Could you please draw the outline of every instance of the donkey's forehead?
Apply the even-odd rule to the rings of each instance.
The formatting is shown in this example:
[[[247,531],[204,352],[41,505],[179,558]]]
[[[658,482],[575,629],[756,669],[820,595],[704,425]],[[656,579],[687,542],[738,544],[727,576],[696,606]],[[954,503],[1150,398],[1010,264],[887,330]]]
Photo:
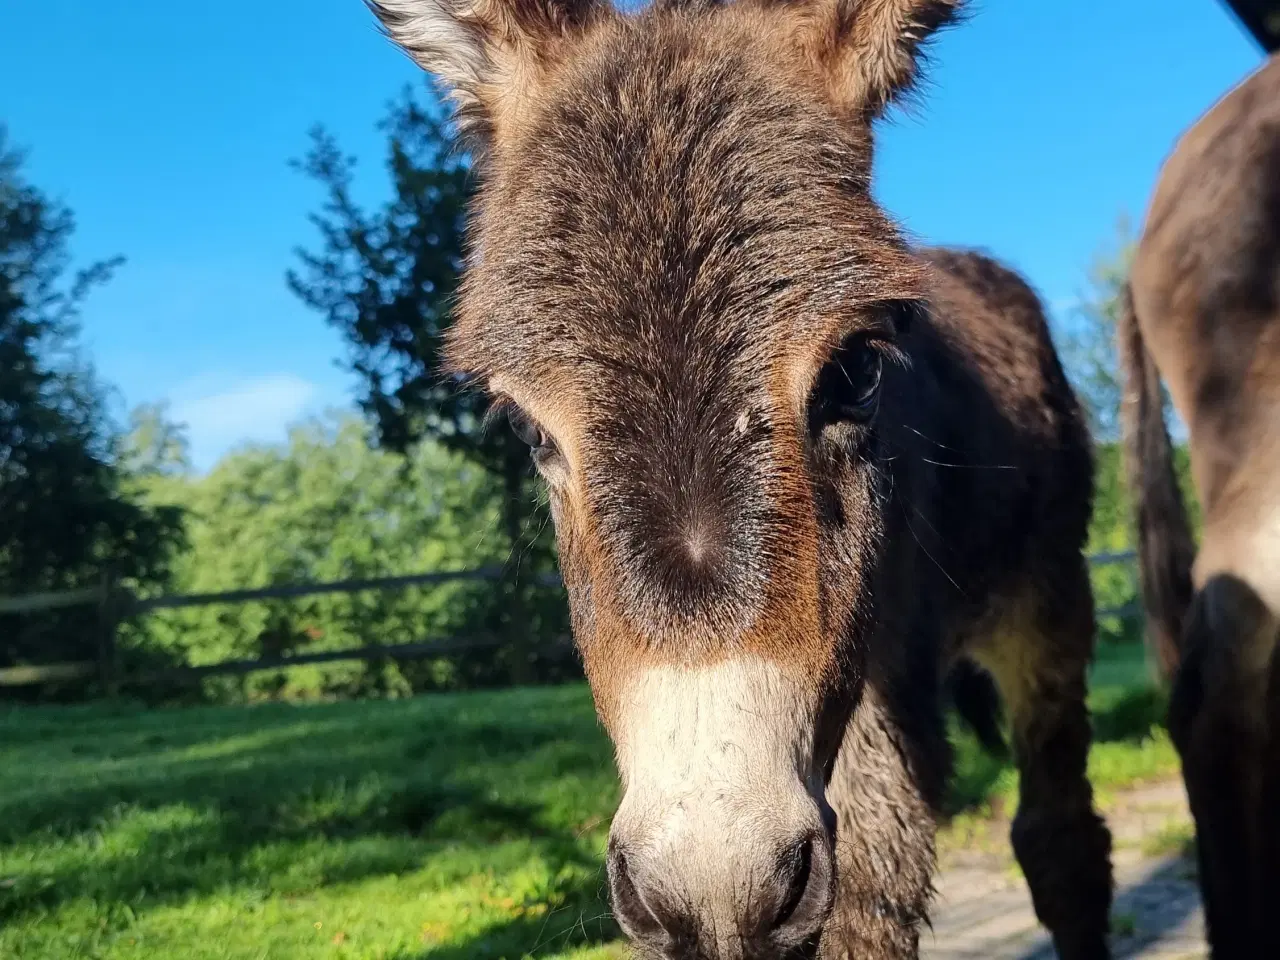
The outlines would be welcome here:
[[[475,227],[476,252],[464,293],[454,359],[479,372],[502,370],[519,378],[563,372],[569,364],[591,383],[627,370],[645,375],[678,367],[705,372],[742,364],[820,348],[827,328],[856,321],[861,303],[917,293],[917,267],[868,195],[868,130],[837,122],[747,31],[698,31],[677,17],[628,23],[603,31],[560,75],[517,142],[507,145],[481,192]]]

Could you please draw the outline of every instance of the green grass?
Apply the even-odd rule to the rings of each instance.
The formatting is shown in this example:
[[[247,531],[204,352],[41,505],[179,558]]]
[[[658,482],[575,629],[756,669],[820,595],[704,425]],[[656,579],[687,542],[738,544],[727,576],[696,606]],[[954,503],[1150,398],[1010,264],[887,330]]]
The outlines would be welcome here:
[[[1130,937],[1136,934],[1137,926],[1137,919],[1135,915],[1129,912],[1115,912],[1111,918],[1111,932],[1115,935],[1121,937]]]
[[[617,792],[607,741],[597,726],[585,688],[574,687],[498,694],[425,697],[409,701],[140,712],[85,708],[12,711],[0,723],[0,958],[426,958],[448,960],[518,957],[527,949],[547,957],[604,957],[592,948],[615,937],[603,903],[599,857]]]
[[[374,958],[402,960],[516,960],[524,956],[594,960],[623,956],[605,906],[601,853],[618,791],[608,742],[597,724],[584,686],[553,689],[425,697],[405,701],[142,711],[127,707],[29,708],[0,713],[0,958],[147,960]],[[1127,651],[1110,651],[1097,668],[1108,680],[1092,693],[1103,741],[1095,749],[1090,773],[1109,789],[1176,770],[1167,738],[1149,735],[1160,704],[1141,687],[1141,661]],[[1017,780],[1007,767],[983,755],[960,734],[954,808],[980,813],[1012,798]]]
[[[1177,856],[1188,860],[1195,855],[1195,831],[1192,823],[1176,821],[1167,824],[1151,835],[1145,838],[1141,846],[1142,851],[1146,856],[1161,857]]]

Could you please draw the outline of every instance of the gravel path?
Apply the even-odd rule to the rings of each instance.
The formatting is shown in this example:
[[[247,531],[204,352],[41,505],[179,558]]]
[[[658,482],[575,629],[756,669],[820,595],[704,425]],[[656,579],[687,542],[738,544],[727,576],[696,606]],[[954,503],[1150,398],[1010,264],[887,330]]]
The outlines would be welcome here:
[[[1199,895],[1195,885],[1193,861],[1178,853],[1152,854],[1152,838],[1187,831],[1190,820],[1180,782],[1148,786],[1117,797],[1106,812],[1115,842],[1116,897],[1113,917],[1115,957],[1145,960],[1167,960],[1207,957]],[[922,958],[930,960],[1051,960],[1055,955],[1047,936],[1034,917],[1025,883],[1016,872],[1006,844],[996,844],[996,849],[981,853],[965,851],[944,855],[931,931],[922,936]]]

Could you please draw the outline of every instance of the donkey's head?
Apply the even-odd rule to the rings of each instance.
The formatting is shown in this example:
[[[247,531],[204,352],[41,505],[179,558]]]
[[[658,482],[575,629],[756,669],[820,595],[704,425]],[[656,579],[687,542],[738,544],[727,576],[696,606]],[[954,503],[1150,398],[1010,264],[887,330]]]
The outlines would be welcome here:
[[[958,0],[758,0],[667,7],[625,17],[597,0],[381,0],[373,5],[392,36],[451,92],[481,176],[471,235],[472,250],[451,344],[452,361],[484,385],[528,444],[549,491],[575,630],[600,714],[614,741],[626,793],[613,825],[609,866],[617,915],[629,933],[658,952],[715,957],[775,955],[813,939],[830,909],[834,886],[831,816],[823,790],[858,693],[882,550],[887,477],[877,459],[876,416],[899,336],[925,295],[925,276],[869,193],[872,121],[913,79],[920,42],[957,12]]]

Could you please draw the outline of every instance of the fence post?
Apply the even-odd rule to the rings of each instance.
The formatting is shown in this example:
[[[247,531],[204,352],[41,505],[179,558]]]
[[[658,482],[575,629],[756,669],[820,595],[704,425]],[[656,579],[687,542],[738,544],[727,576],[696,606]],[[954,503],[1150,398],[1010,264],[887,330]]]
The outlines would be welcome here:
[[[100,682],[107,698],[117,697],[119,685],[117,636],[120,619],[120,607],[115,579],[109,574],[104,574],[102,581],[102,594],[99,604],[99,649],[98,653]]]

